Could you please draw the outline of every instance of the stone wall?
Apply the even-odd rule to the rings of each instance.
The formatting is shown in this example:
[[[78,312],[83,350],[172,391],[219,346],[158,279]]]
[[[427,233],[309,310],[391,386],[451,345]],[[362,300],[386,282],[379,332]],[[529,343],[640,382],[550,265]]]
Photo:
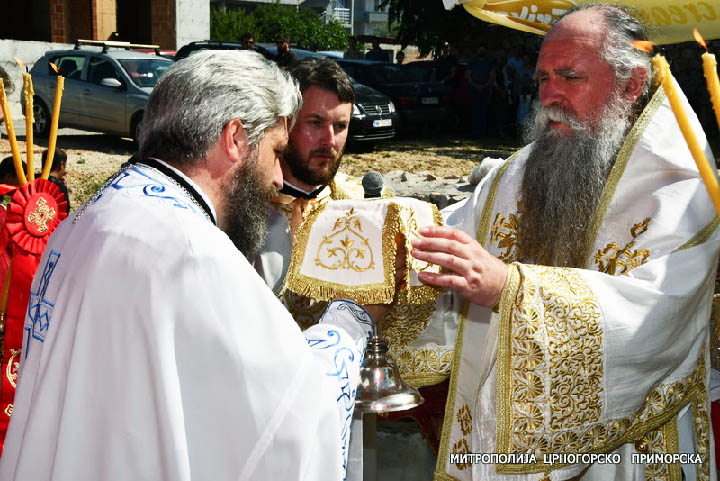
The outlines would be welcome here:
[[[8,95],[8,99],[13,118],[16,124],[22,117],[21,97],[22,77],[22,71],[18,65],[12,58],[17,56],[28,68],[32,68],[35,62],[48,50],[71,49],[75,46],[72,44],[30,41],[0,40],[0,65],[10,76],[15,86],[14,91]],[[4,132],[4,126],[1,130]]]

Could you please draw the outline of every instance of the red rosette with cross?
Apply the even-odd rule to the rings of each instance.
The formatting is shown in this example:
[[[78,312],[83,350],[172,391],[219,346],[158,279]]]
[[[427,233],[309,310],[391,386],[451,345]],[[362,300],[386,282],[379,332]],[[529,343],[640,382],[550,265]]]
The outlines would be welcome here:
[[[6,226],[14,244],[31,254],[42,254],[50,235],[61,221],[67,216],[67,204],[61,191],[53,182],[45,179],[37,179],[22,186],[15,191],[7,213]]]
[[[51,181],[40,178],[17,188],[7,209],[5,228],[11,244],[12,255],[10,267],[11,271],[4,340],[0,373],[2,377],[0,396],[0,454],[4,443],[5,436],[12,412],[22,342],[25,313],[29,301],[31,282],[50,236],[62,220],[67,217],[67,203],[60,189]]]

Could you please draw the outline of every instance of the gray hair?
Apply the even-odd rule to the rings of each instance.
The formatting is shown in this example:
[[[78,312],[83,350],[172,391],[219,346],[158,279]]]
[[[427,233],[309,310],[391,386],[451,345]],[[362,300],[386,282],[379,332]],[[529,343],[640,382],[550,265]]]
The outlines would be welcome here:
[[[633,45],[633,41],[640,40],[645,41],[649,38],[647,28],[638,18],[629,7],[599,3],[586,3],[570,9],[560,20],[566,16],[579,11],[592,9],[598,11],[604,19],[607,31],[601,50],[600,55],[610,66],[614,72],[617,81],[623,84],[632,77],[634,69],[639,67],[645,69],[647,73],[642,94],[638,99],[636,105],[644,106],[649,99],[653,78],[653,71],[651,57],[649,53],[636,49]],[[550,37],[552,29],[547,33]]]
[[[139,158],[157,157],[181,165],[205,158],[227,124],[231,119],[240,119],[246,132],[250,148],[255,150],[266,130],[287,117],[290,128],[303,100],[297,83],[290,75],[256,52],[250,51],[204,51],[176,63],[165,72],[154,89],[147,104],[139,141]]]

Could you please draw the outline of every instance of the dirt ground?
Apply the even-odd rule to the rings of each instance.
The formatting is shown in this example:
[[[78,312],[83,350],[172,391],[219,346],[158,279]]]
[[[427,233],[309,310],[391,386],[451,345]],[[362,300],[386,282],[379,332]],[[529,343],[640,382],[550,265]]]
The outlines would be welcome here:
[[[440,137],[423,140],[415,139],[405,139],[380,142],[370,145],[363,144],[349,146],[341,164],[341,171],[352,175],[361,176],[371,169],[383,173],[398,170],[409,172],[428,172],[439,178],[466,176],[485,157],[506,157],[519,147],[510,143],[496,144],[492,143],[484,144],[468,140]],[[135,144],[128,139],[102,134],[83,134],[63,135],[61,130],[56,147],[65,149],[68,153],[67,180],[72,208],[76,208],[98,189],[111,174],[135,152]],[[47,145],[46,140],[41,140],[34,145],[34,164],[39,171],[40,155]],[[6,136],[0,139],[0,159],[11,155],[11,149]],[[20,137],[19,144],[23,160],[26,160],[24,137]]]

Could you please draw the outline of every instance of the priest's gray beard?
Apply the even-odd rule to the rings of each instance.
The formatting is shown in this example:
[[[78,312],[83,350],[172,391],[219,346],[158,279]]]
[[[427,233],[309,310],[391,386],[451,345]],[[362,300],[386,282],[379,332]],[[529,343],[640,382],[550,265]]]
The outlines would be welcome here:
[[[238,249],[247,257],[256,253],[262,246],[266,240],[268,221],[268,202],[278,193],[274,185],[263,185],[264,179],[257,165],[257,148],[249,153],[247,161],[237,171],[225,187],[228,218],[226,233]]]
[[[603,112],[598,113],[598,120],[591,123],[583,123],[572,113],[557,107],[543,107],[537,101],[534,107],[533,115],[525,135],[535,142],[528,158],[521,187],[521,210],[518,229],[518,260],[522,262],[561,267],[586,267],[582,250],[590,222],[618,152],[632,123],[632,106],[618,95],[612,95]],[[560,122],[570,126],[571,132],[550,129],[550,121]]]

